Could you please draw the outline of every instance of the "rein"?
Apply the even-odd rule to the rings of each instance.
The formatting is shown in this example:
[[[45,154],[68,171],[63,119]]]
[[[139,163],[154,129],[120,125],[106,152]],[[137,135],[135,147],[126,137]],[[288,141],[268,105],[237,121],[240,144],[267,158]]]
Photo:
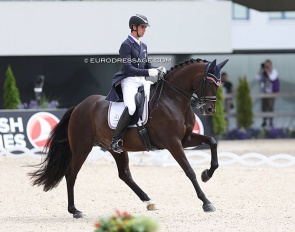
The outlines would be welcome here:
[[[152,118],[152,115],[153,111],[157,109],[159,100],[160,100],[160,97],[162,93],[163,87],[164,86],[162,81],[160,80],[164,80],[162,76],[160,75],[158,75],[158,77],[155,91],[154,91],[152,96],[151,97],[149,102],[150,102],[151,105],[152,101],[156,94],[159,87],[160,87],[160,91],[158,95],[158,97],[154,103],[151,107],[150,113],[149,114],[149,118]]]
[[[191,98],[195,99],[197,103],[196,108],[200,108],[205,105],[207,101],[216,101],[216,96],[205,96],[206,84],[207,79],[213,80],[215,82],[212,77],[208,77],[209,67],[209,63],[207,63],[205,71],[203,77],[198,81],[194,87],[194,91],[190,93],[184,90],[173,84],[164,78],[166,76],[162,74],[164,73],[160,73],[158,77],[156,88],[152,96],[151,95],[150,103],[153,100],[159,88],[160,88],[158,96],[156,100],[152,106],[151,107],[149,118],[153,118],[151,116],[153,111],[157,108],[156,106],[158,103],[160,99],[162,92],[164,84],[165,83],[170,87],[176,92],[184,97],[188,99],[192,99]],[[202,82],[201,89],[201,97],[198,97],[197,93],[195,91],[196,87],[201,83],[199,82]]]
[[[208,76],[209,66],[209,62],[206,66],[206,68],[203,76],[197,83],[194,87],[194,91],[191,93],[188,92],[176,86],[165,79],[163,75],[159,78],[164,81],[166,83],[175,91],[181,95],[186,98],[193,98],[196,100],[197,104],[196,108],[200,108],[205,105],[206,105],[206,101],[216,101],[216,96],[205,96],[206,84],[206,80],[208,79],[212,80],[212,78]],[[201,91],[201,97],[198,97],[195,91],[196,88],[200,83],[202,80]]]

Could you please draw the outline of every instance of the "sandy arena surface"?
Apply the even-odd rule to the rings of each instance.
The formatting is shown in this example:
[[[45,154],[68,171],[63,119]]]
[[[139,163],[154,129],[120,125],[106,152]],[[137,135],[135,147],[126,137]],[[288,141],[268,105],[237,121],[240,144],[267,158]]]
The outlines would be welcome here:
[[[204,213],[202,209],[202,203],[197,197],[192,185],[179,166],[166,167],[146,166],[132,164],[131,169],[134,179],[158,206],[156,211],[147,211],[146,207],[128,187],[118,178],[115,164],[101,160],[91,163],[85,163],[78,176],[75,187],[76,207],[86,215],[83,219],[74,219],[67,211],[67,202],[65,182],[64,178],[58,187],[49,192],[43,192],[41,187],[32,187],[26,174],[34,168],[24,167],[28,164],[36,164],[38,160],[28,156],[21,158],[15,158],[0,156],[0,231],[6,232],[11,231],[36,232],[40,231],[79,232],[94,231],[93,225],[96,219],[112,215],[116,209],[125,210],[135,215],[144,215],[154,218],[160,225],[160,232],[223,231],[295,231],[295,165],[285,168],[276,168],[266,165],[255,167],[248,167],[237,164],[220,167],[211,180],[206,183],[201,182],[200,174],[209,164],[193,166],[202,189],[218,210],[213,213]],[[295,139],[287,140],[221,141],[218,148],[219,152],[224,151],[232,152],[240,155],[249,152],[256,152],[269,156],[280,153],[289,154],[295,156]]]

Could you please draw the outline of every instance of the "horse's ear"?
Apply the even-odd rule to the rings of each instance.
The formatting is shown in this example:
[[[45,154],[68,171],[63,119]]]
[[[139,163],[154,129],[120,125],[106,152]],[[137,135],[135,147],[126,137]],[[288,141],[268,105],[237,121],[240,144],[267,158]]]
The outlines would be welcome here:
[[[228,59],[225,60],[217,65],[217,66],[219,69],[220,71],[222,69],[225,64],[230,60]]]
[[[215,73],[216,61],[216,59],[209,64],[208,72],[211,73]]]

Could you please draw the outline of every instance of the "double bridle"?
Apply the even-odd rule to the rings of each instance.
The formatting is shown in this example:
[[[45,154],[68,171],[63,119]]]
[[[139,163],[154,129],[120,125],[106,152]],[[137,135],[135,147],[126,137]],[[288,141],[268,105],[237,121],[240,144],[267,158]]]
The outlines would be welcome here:
[[[209,66],[210,63],[209,62],[206,66],[206,68],[203,76],[196,84],[193,89],[194,89],[194,91],[190,93],[176,86],[165,79],[163,74],[159,76],[159,79],[163,80],[166,83],[175,91],[186,98],[190,99],[193,98],[197,103],[196,107],[199,108],[200,108],[205,105],[207,101],[216,101],[216,96],[205,96],[206,84],[207,79],[213,80],[217,85],[219,84],[215,82],[213,78],[209,77],[208,76],[209,69],[210,65]],[[201,81],[201,95],[199,98],[195,90],[200,83]]]

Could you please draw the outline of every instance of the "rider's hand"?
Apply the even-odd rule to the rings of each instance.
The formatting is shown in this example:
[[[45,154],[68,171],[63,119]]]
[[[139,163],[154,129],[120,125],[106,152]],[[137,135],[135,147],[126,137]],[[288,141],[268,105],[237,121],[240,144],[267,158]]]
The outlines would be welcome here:
[[[157,68],[159,71],[160,72],[166,74],[167,71],[166,71],[165,67],[161,66]]]
[[[159,70],[155,68],[150,69],[148,70],[150,78],[151,77],[158,77]]]

